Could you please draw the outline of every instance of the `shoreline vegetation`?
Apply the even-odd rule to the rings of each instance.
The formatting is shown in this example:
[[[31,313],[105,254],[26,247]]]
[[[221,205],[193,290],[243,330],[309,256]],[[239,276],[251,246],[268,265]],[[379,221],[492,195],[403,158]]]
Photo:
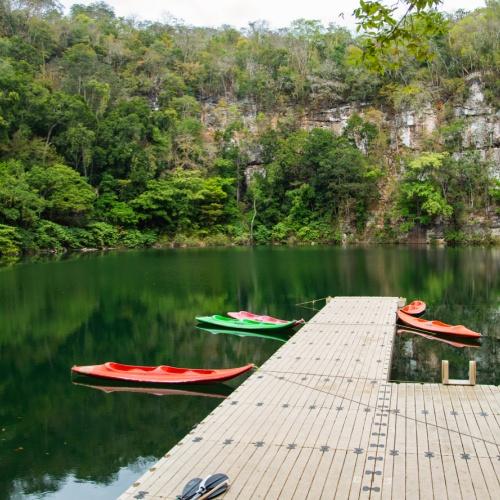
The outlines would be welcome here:
[[[431,14],[439,29],[418,35],[426,42],[424,58],[413,46],[380,53],[375,65],[366,34],[354,35],[345,28],[302,19],[281,30],[272,30],[264,23],[251,23],[247,29],[193,27],[174,20],[164,23],[118,18],[107,4],[73,5],[65,16],[54,1],[31,2],[0,0],[0,258],[15,260],[24,255],[107,248],[171,247],[286,244],[429,243],[455,245],[498,244],[500,187],[495,159],[496,138],[491,135],[490,150],[480,150],[467,138],[471,126],[468,105],[475,99],[489,114],[484,120],[494,120],[500,98],[498,71],[500,1],[488,0],[485,7],[469,12]],[[398,134],[396,117],[426,108],[436,115],[436,127],[420,135],[416,147],[405,146]],[[353,109],[336,129],[330,122],[307,121],[307,117],[329,109]],[[420,29],[418,12],[402,20],[403,29]]]
[[[7,255],[0,256],[0,266],[9,265],[20,262],[25,258],[31,259],[39,257],[59,257],[72,255],[101,253],[145,249],[159,250],[176,249],[211,248],[250,247],[298,247],[321,246],[356,247],[385,246],[418,247],[462,247],[466,246],[483,247],[491,247],[500,245],[498,241],[487,234],[480,237],[468,237],[464,235],[459,241],[447,241],[441,238],[427,241],[379,241],[375,240],[313,241],[306,242],[294,240],[256,245],[247,240],[231,240],[227,235],[219,234],[204,238],[182,235],[170,240],[166,239],[160,239],[154,243],[146,246],[111,246],[93,247],[45,249],[34,252],[28,252],[23,254]]]

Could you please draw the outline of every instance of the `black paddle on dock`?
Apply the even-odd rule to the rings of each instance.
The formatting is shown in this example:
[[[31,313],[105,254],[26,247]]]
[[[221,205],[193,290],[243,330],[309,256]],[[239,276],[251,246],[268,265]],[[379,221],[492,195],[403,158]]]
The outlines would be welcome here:
[[[182,491],[181,495],[177,495],[176,500],[189,500],[195,498],[194,496],[197,492],[199,488],[201,482],[203,481],[202,478],[193,478],[186,484]]]
[[[229,485],[228,483],[229,479],[227,475],[222,473],[217,473],[204,478],[206,479],[195,478],[190,480],[185,486],[182,492],[182,494],[177,496],[177,500],[208,500],[216,497],[226,491]]]

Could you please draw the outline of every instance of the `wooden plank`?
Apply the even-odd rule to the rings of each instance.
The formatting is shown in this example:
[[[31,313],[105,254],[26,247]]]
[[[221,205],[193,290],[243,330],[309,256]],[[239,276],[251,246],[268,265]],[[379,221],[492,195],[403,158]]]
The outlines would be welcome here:
[[[464,457],[465,450],[462,441],[459,427],[457,420],[458,410],[453,406],[453,401],[449,394],[448,387],[440,385],[437,392],[440,398],[449,438],[454,462],[460,484],[460,488],[462,493],[462,498],[466,499],[471,498],[476,498],[476,494],[471,479],[471,474],[469,468],[469,461]]]
[[[438,384],[429,384],[434,408],[434,414],[436,422],[440,450],[446,486],[449,498],[466,498],[463,497],[458,474],[458,469],[456,463],[449,431],[446,419],[446,411],[443,405]]]
[[[384,465],[381,489],[381,498],[386,499],[392,498],[393,481],[395,476],[395,467],[397,462],[401,462],[400,458],[395,456],[392,450],[396,449],[396,432],[398,415],[396,412],[398,408],[398,400],[400,400],[399,391],[399,384],[391,384],[391,391],[390,414],[387,430],[381,432],[386,434],[384,457]],[[404,465],[402,469],[403,485],[404,483]],[[401,493],[404,496],[404,486]],[[402,484],[401,483],[398,476],[398,484]]]
[[[432,474],[429,453],[431,453],[428,437],[427,420],[428,411],[425,405],[422,388],[422,384],[414,384],[416,429],[417,437],[417,458],[419,470],[419,480],[420,484],[419,493],[423,498],[442,498],[444,497],[435,495],[433,488]]]
[[[437,426],[436,411],[432,395],[431,384],[422,384],[423,402],[425,406],[424,413],[426,424],[428,440],[428,452],[424,455],[429,461],[431,471],[433,492],[434,498],[445,498],[449,497],[456,498],[460,498],[460,490],[458,484],[458,480],[455,476],[454,482],[449,489],[445,477],[445,469]],[[451,473],[455,472],[453,467]]]
[[[485,421],[489,417],[488,413],[481,410],[474,395],[476,391],[471,386],[468,391],[462,386],[455,391],[459,399],[470,434],[476,438],[471,438],[478,461],[478,467],[483,475],[484,481],[491,497],[494,498],[500,493],[500,485],[498,476],[494,468],[485,440],[494,440],[495,438],[490,434],[489,429]],[[493,457],[497,461],[497,455]]]

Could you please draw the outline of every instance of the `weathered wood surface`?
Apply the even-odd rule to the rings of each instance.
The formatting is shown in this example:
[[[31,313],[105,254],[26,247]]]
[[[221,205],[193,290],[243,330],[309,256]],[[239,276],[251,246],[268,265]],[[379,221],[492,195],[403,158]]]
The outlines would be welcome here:
[[[389,297],[338,297],[331,301],[261,367],[119,498],[124,499],[174,499],[189,479],[223,471],[229,476],[231,486],[224,499],[333,499],[348,498],[443,499],[500,498],[500,390],[495,386],[453,387],[434,384],[388,383],[398,299]]]

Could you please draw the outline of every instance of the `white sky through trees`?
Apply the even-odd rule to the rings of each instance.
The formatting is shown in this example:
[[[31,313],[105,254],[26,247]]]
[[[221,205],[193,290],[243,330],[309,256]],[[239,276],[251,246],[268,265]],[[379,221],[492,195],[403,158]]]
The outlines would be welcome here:
[[[293,20],[301,18],[321,20],[325,25],[331,22],[351,29],[356,26],[351,12],[359,5],[359,0],[201,0],[106,0],[107,4],[112,6],[118,16],[132,16],[142,20],[166,21],[169,16],[183,20],[188,24],[199,26],[217,26],[228,24],[239,28],[247,26],[249,22],[260,20],[268,21],[271,28],[287,27]],[[484,5],[484,0],[444,0],[439,9],[450,12],[458,9],[471,10]],[[61,0],[68,11],[71,5],[77,3],[89,5],[93,0]]]

